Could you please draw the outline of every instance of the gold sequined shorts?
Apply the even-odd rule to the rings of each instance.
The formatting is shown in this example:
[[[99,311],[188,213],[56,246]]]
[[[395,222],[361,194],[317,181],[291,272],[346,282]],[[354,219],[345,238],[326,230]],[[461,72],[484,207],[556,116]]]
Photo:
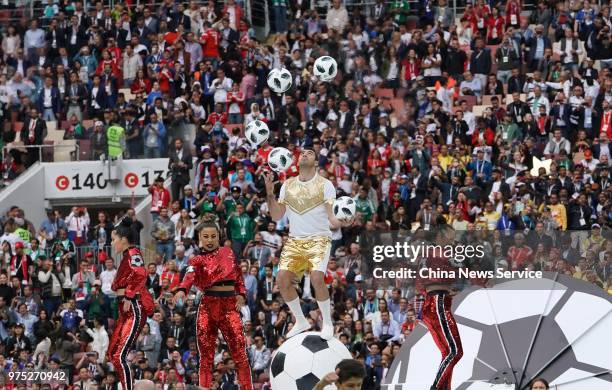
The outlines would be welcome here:
[[[287,270],[293,273],[300,279],[306,271],[310,271],[315,270],[323,272],[327,271],[327,266],[330,255],[332,241],[330,237],[316,237],[299,239],[290,237],[283,247],[280,258],[279,270]]]

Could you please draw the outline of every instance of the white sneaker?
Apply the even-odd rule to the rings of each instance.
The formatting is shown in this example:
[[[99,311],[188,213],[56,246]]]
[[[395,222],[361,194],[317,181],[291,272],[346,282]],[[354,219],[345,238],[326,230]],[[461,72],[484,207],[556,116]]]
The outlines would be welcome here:
[[[330,340],[332,337],[333,339],[333,330],[334,330],[332,326],[324,326],[321,331],[320,333],[322,338],[325,340]]]
[[[296,322],[289,332],[287,333],[286,337],[287,339],[299,334],[309,329],[310,328],[310,324],[306,321],[307,322]]]

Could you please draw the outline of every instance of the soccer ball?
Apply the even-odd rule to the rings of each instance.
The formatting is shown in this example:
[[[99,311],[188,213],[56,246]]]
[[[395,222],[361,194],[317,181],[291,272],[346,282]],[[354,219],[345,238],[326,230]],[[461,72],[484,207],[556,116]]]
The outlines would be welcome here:
[[[322,81],[327,82],[331,81],[336,77],[338,68],[337,63],[335,59],[329,56],[323,56],[316,59],[314,65],[314,75],[318,77]]]
[[[272,389],[287,390],[312,390],[317,383],[327,374],[334,371],[337,364],[342,360],[352,358],[350,352],[338,339],[334,338],[327,340],[322,339],[317,332],[306,332],[295,336],[284,342],[272,357],[270,368],[270,377]]]
[[[270,153],[268,157],[268,164],[271,169],[276,172],[282,172],[287,170],[291,166],[293,162],[293,158],[291,153],[288,149],[281,147],[275,147]]]
[[[265,142],[268,138],[270,133],[269,129],[266,123],[260,120],[253,120],[247,124],[245,132],[246,137],[248,141],[252,144],[256,146],[261,144]]]
[[[544,272],[542,279],[517,279],[500,282],[489,288],[470,287],[453,298],[453,312],[458,326],[463,348],[463,357],[453,369],[452,380],[452,389],[480,390],[494,388],[511,388],[524,389],[533,376],[543,377],[550,381],[551,387],[558,386],[559,390],[612,389],[612,377],[600,374],[612,370],[612,362],[607,353],[612,347],[609,330],[612,325],[612,297],[599,287],[571,277]],[[440,365],[440,352],[427,328],[420,323],[406,339],[382,383],[381,390],[393,390],[401,387],[417,390],[429,390]]]
[[[346,196],[342,196],[334,201],[333,208],[333,212],[336,218],[340,220],[349,220],[355,216],[356,212],[356,205],[354,200],[350,197]]]
[[[281,94],[287,91],[291,87],[292,83],[292,76],[290,72],[284,68],[279,69],[272,69],[269,73],[267,79],[267,83],[271,90],[278,94]]]

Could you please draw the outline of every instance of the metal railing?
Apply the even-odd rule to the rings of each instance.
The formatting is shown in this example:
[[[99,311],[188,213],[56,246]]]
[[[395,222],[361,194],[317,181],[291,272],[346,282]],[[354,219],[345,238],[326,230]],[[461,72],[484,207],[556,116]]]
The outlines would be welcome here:
[[[54,149],[59,148],[71,148],[75,150],[69,153],[75,159],[70,161],[79,161],[80,155],[80,148],[77,142],[74,144],[68,144],[30,145],[25,145],[11,144],[5,145],[2,149],[2,161],[6,160],[8,152],[12,150],[29,149],[36,148],[38,149],[39,159],[38,161],[43,161],[43,148],[50,148]],[[52,161],[44,161],[47,162],[54,162]]]
[[[114,250],[112,246],[108,245],[100,246],[96,244],[87,243],[86,245],[75,246],[75,255],[71,264],[77,268],[80,261],[86,258],[87,253],[91,252],[93,255],[93,264],[96,276],[98,276],[105,269],[104,265],[105,261],[104,257],[99,256],[104,252],[108,259],[113,259],[116,268],[118,267],[121,260],[121,255]],[[156,252],[143,246],[138,246],[142,254],[145,266],[155,262],[155,258]],[[53,248],[46,247],[45,252],[47,258],[57,261],[57,253],[53,253]]]

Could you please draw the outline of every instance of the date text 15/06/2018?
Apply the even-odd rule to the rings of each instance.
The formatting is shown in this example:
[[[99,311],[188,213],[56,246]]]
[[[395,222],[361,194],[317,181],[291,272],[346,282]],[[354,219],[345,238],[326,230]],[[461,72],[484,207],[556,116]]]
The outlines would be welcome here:
[[[7,377],[10,383],[16,384],[31,383],[33,384],[38,383],[49,382],[68,383],[68,375],[66,371],[60,370],[26,370],[22,371],[11,371],[7,373]]]
[[[486,279],[497,278],[509,279],[516,278],[542,278],[542,271],[524,270],[508,271],[503,268],[499,268],[495,271],[483,270],[471,270],[464,268],[459,268],[456,270],[443,270],[435,268],[427,268],[415,269],[405,268],[390,270],[386,270],[379,267],[373,269],[374,279],[411,279],[420,278],[424,279],[435,278],[443,278],[447,279],[462,278],[488,278]]]

